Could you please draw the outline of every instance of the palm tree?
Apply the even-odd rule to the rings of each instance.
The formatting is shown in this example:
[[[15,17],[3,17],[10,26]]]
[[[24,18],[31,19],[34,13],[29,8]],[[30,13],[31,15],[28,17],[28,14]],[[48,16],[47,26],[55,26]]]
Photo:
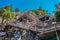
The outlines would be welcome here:
[[[56,21],[59,22],[60,20],[60,4],[56,4],[55,6],[57,9],[54,14],[55,18],[55,23]],[[57,40],[59,40],[59,36],[58,35],[57,30],[56,30],[56,34]],[[56,29],[57,29],[55,24],[54,23],[55,29]]]
[[[12,7],[10,6],[5,6],[1,8],[0,11],[0,17],[2,17],[2,21],[1,24],[3,28],[4,26],[8,21],[12,21],[14,19],[15,15],[13,11],[12,12]],[[4,25],[4,23],[5,23],[5,24]]]

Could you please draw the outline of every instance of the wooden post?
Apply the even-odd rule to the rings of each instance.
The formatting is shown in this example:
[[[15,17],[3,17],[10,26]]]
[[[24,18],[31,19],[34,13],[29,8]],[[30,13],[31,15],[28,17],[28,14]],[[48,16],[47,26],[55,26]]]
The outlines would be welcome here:
[[[59,40],[59,37],[57,31],[56,29],[56,35],[57,40]],[[56,28],[57,29],[55,24],[57,23],[54,24],[55,30]]]

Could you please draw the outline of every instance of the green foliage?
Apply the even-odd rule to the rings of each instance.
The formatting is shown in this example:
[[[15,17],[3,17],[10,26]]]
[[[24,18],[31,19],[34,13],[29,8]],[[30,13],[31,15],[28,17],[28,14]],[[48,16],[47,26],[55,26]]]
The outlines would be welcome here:
[[[34,13],[39,16],[42,15],[48,14],[47,13],[46,9],[45,11],[41,6],[39,9],[35,10],[33,10]]]
[[[56,38],[56,34],[52,34],[50,35],[45,36],[41,39],[44,40],[58,40]],[[59,34],[59,36],[60,36],[60,35]]]
[[[60,4],[56,4],[55,7],[58,9],[60,9]]]
[[[4,18],[4,20],[13,20],[15,16],[14,12],[12,10],[12,6],[5,6],[1,8],[0,11],[0,17]]]
[[[60,11],[56,11],[54,15],[55,17],[56,22],[57,21],[60,21]]]
[[[17,8],[16,7],[15,12],[19,12],[19,8]]]
[[[58,4],[56,4],[55,7],[57,8],[55,12],[54,13],[55,19],[58,23],[60,20],[60,5]]]

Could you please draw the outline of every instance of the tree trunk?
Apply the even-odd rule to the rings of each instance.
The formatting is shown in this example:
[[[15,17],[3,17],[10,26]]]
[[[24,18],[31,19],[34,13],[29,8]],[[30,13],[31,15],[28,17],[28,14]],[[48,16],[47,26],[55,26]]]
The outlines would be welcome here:
[[[2,17],[1,28],[2,31],[4,27],[4,17]]]
[[[57,31],[56,32],[56,36],[57,40],[59,40],[59,37]]]

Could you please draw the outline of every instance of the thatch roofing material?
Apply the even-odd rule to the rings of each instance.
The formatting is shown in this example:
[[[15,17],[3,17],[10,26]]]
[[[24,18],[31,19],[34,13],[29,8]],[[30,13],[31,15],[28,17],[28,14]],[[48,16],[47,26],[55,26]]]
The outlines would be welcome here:
[[[19,19],[21,17],[27,16],[29,19],[34,20],[38,20],[38,19],[35,14],[34,14],[30,11],[28,10],[22,13],[18,13],[20,12],[16,13],[17,15],[17,19]]]
[[[40,20],[43,21],[49,20],[47,21],[52,22],[55,21],[53,19],[55,18],[50,15],[43,15],[37,18]]]

